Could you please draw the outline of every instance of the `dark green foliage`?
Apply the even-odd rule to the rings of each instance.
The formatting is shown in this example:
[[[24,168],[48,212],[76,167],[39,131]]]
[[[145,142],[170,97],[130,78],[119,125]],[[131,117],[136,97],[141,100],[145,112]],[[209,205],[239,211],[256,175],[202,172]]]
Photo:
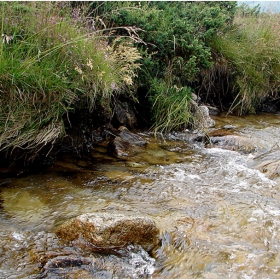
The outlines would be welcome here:
[[[144,31],[139,33],[143,41],[147,43],[147,47],[139,46],[146,55],[146,61],[144,63],[145,70],[152,74],[153,77],[163,78],[167,75],[166,70],[174,65],[174,69],[173,74],[177,77],[174,77],[176,83],[186,84],[194,80],[200,68],[209,67],[211,63],[211,58],[210,49],[207,43],[209,39],[227,24],[232,22],[236,5],[235,2],[176,2],[161,1],[157,2],[98,2],[90,4],[92,13],[99,14],[107,25],[116,26],[135,26],[140,28]],[[180,68],[176,66],[179,61]],[[145,75],[145,83],[147,77]]]
[[[154,88],[155,79],[159,79],[157,84],[164,82],[165,87],[164,91],[170,90],[174,86],[181,88],[186,86],[191,87],[197,79],[199,73],[202,69],[210,67],[212,62],[211,51],[208,42],[212,37],[232,23],[236,6],[236,2],[183,2],[156,1],[154,2],[91,2],[89,10],[91,14],[102,16],[102,21],[105,25],[116,26],[135,26],[142,29],[139,33],[140,37],[147,45],[140,44],[138,47],[143,56],[142,70],[139,76],[139,83],[144,84],[149,92],[149,96],[154,95],[154,101],[162,92],[162,86]],[[159,115],[155,110],[159,108],[152,103],[154,119]]]

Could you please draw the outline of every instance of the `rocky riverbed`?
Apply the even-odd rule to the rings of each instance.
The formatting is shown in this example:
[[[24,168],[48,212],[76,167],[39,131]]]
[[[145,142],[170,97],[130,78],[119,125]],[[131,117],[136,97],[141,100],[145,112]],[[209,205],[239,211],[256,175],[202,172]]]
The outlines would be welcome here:
[[[272,278],[280,276],[278,248],[280,244],[279,220],[280,216],[279,173],[279,149],[280,115],[264,114],[240,118],[232,116],[213,116],[216,126],[205,130],[187,131],[160,135],[156,138],[149,132],[128,131],[122,128],[118,132],[121,141],[129,142],[123,135],[130,136],[134,143],[130,142],[127,155],[121,158],[101,142],[89,156],[82,157],[65,154],[61,155],[54,165],[39,173],[5,178],[0,181],[0,229],[0,278],[209,278]]]

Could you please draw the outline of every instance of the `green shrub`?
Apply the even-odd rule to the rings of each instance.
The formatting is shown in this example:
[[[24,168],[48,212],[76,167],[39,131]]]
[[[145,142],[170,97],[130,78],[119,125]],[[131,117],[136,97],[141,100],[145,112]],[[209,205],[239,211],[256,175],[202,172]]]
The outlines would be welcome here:
[[[147,88],[150,97],[153,119],[163,130],[164,126],[162,120],[166,120],[166,129],[170,127],[173,118],[174,124],[177,123],[179,118],[189,120],[189,118],[184,116],[177,116],[184,111],[176,109],[182,105],[182,99],[176,97],[172,100],[168,111],[174,111],[167,120],[163,115],[161,119],[160,114],[164,114],[160,106],[156,105],[167,92],[170,91],[169,95],[175,94],[174,87],[181,88],[192,88],[198,77],[200,70],[211,67],[212,62],[211,49],[208,43],[211,38],[221,30],[225,28],[232,23],[236,6],[236,2],[203,2],[179,1],[124,2],[117,1],[113,2],[93,2],[90,4],[89,11],[96,16],[102,17],[102,24],[115,27],[124,25],[140,27],[139,35],[146,44],[138,44],[138,48],[143,56],[143,62],[139,76],[139,83]],[[161,81],[159,86],[154,86],[155,79]]]
[[[113,27],[120,26],[135,26],[144,30],[138,33],[146,45],[140,44],[139,48],[145,56],[143,64],[145,71],[150,73],[152,77],[165,78],[166,73],[166,69],[176,61],[180,60],[181,67],[176,67],[176,74],[173,70],[173,74],[181,84],[189,83],[196,79],[196,75],[200,68],[209,67],[211,64],[211,54],[207,41],[221,29],[232,22],[236,4],[233,2],[177,2],[170,1],[148,2],[123,2],[118,1],[114,2],[92,2],[90,8],[95,15],[100,15],[104,23]],[[147,83],[147,78],[145,74],[142,79]]]

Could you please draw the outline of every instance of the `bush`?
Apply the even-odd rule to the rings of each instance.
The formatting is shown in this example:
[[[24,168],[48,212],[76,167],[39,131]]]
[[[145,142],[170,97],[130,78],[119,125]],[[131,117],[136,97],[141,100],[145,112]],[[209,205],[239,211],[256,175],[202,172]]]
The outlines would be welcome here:
[[[166,118],[159,116],[163,111],[156,111],[162,106],[158,106],[153,102],[157,102],[171,89],[170,95],[174,94],[173,87],[182,88],[192,88],[197,79],[201,69],[209,68],[212,62],[211,51],[208,42],[218,32],[232,23],[236,4],[235,2],[183,2],[163,1],[155,2],[151,2],[93,2],[90,4],[89,11],[96,16],[102,16],[102,24],[115,27],[124,25],[140,27],[139,35],[146,44],[138,44],[138,48],[143,57],[143,62],[139,76],[139,84],[144,85],[149,92],[149,96],[154,95],[150,100],[154,100],[150,105],[152,109],[153,119],[156,123],[161,123],[160,127],[164,130],[164,126],[161,121]],[[177,110],[177,106],[181,106],[186,103],[185,111],[189,109],[187,102],[176,101],[176,97],[171,103],[175,113],[170,116],[174,119],[174,124],[177,123],[179,116],[183,110]],[[166,128],[172,123],[172,119],[167,119]],[[174,129],[179,128],[175,125],[171,125]],[[156,84],[161,86],[154,86],[157,78]],[[186,120],[189,118],[181,117]]]

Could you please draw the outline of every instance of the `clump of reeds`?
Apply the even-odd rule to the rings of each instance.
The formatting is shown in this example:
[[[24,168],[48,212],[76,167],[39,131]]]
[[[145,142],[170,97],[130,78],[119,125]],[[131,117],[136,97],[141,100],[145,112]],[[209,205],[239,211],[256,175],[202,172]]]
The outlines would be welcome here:
[[[153,118],[153,125],[151,129],[156,133],[169,132],[175,130],[186,128],[186,126],[190,124],[192,119],[192,115],[190,110],[191,102],[191,89],[187,87],[178,87],[175,85],[169,85],[163,80],[154,79],[150,91],[150,99],[153,105],[152,109],[154,113]],[[154,92],[158,93],[155,96]]]
[[[217,52],[227,61],[227,65],[234,82],[232,85],[235,97],[229,111],[236,112],[241,115],[254,111],[262,102],[268,98],[276,98],[280,88],[280,19],[280,14],[261,13],[257,10],[245,9],[242,7],[236,15],[234,21],[234,28],[229,29],[215,38],[212,42],[212,48]]]

